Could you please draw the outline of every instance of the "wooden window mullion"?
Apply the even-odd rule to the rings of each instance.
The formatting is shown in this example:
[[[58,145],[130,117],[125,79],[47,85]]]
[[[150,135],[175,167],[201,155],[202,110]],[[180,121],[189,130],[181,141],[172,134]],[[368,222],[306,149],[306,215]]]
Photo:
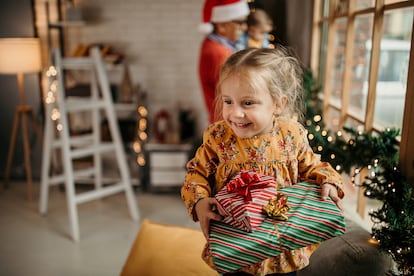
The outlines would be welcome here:
[[[365,122],[365,131],[371,131],[373,128],[374,117],[375,111],[376,89],[376,83],[377,85],[379,66],[380,58],[381,42],[383,26],[384,16],[384,0],[377,0],[375,5],[374,22],[372,36],[372,42],[370,62],[369,70],[368,83],[368,92],[366,105]]]
[[[321,38],[322,40],[321,33],[321,29],[323,25],[323,21],[321,19],[322,14],[321,13],[321,7],[320,9],[323,0],[314,0],[313,17],[312,43],[311,56],[311,68],[312,72],[316,74],[319,70],[320,64],[320,60]],[[314,76],[318,78],[320,77],[318,76]]]

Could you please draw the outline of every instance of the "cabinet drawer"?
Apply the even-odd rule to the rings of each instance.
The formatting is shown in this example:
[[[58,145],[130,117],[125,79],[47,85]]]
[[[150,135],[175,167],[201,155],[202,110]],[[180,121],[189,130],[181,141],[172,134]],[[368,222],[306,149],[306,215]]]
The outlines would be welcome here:
[[[151,186],[179,186],[183,184],[186,172],[185,170],[163,171],[164,170],[152,169],[151,168],[150,177]]]
[[[150,167],[153,168],[184,168],[188,160],[188,157],[187,153],[183,152],[151,152],[150,155]]]

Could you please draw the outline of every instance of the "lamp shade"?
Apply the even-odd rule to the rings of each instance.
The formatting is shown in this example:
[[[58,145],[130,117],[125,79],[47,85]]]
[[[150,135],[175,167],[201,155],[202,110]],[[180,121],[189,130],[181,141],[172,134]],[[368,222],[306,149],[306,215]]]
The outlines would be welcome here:
[[[38,38],[0,38],[0,74],[6,74],[29,73],[39,72],[41,69],[40,43]]]

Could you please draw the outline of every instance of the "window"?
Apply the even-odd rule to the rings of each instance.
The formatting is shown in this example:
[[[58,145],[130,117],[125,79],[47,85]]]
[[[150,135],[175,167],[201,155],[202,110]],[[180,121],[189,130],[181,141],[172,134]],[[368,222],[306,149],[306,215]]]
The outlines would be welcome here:
[[[380,131],[388,127],[402,128],[407,85],[407,81],[412,35],[414,7],[414,1],[354,0],[315,0],[314,34],[313,38],[319,41],[312,43],[319,46],[319,51],[312,51],[320,55],[312,58],[312,68],[323,88],[324,114],[330,128],[334,130],[344,126],[363,125],[366,131]]]
[[[311,67],[323,89],[323,113],[327,126],[333,131],[340,130],[343,126],[356,127],[363,127],[364,131],[380,132],[389,127],[402,128],[402,134],[400,146],[400,161],[414,180],[414,148],[409,138],[410,131],[414,126],[414,71],[413,28],[414,0],[314,0],[314,16]]]

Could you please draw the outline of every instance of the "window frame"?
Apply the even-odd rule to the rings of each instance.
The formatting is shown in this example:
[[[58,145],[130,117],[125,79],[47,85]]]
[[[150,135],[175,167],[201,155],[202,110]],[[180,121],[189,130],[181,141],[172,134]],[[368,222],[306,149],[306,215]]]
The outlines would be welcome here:
[[[334,110],[340,113],[339,128],[343,127],[347,119],[349,118],[361,124],[367,132],[371,131],[378,132],[383,131],[380,126],[374,124],[374,112],[375,108],[366,108],[364,118],[355,115],[349,109],[349,97],[352,73],[352,68],[353,40],[355,32],[354,23],[356,16],[367,14],[373,14],[372,44],[371,55],[369,62],[368,91],[366,102],[366,106],[375,107],[376,93],[376,84],[378,80],[378,76],[380,55],[380,46],[382,35],[384,20],[384,13],[391,10],[410,7],[414,7],[414,0],[409,0],[386,4],[384,0],[376,0],[373,7],[359,10],[355,10],[356,0],[314,0],[312,36],[311,64],[311,68],[317,78],[322,85],[323,91],[321,96],[323,101],[323,116],[329,122],[329,110]],[[414,136],[414,47],[414,26],[412,26],[411,46],[409,60],[407,84],[402,128],[400,144],[400,162],[401,168],[409,179],[414,179],[414,147],[408,138]],[[331,75],[333,71],[334,53],[334,40],[336,28],[336,21],[340,18],[347,18],[347,23],[345,42],[345,65],[342,77],[341,98],[341,104],[338,104],[331,100]],[[318,76],[321,68],[321,51],[324,46],[321,43],[322,30],[323,24],[328,24],[326,52],[324,71],[324,76]],[[326,17],[322,13],[322,5],[326,5],[329,1],[329,13]],[[347,4],[345,12],[336,12],[339,7],[344,7],[343,4]]]

